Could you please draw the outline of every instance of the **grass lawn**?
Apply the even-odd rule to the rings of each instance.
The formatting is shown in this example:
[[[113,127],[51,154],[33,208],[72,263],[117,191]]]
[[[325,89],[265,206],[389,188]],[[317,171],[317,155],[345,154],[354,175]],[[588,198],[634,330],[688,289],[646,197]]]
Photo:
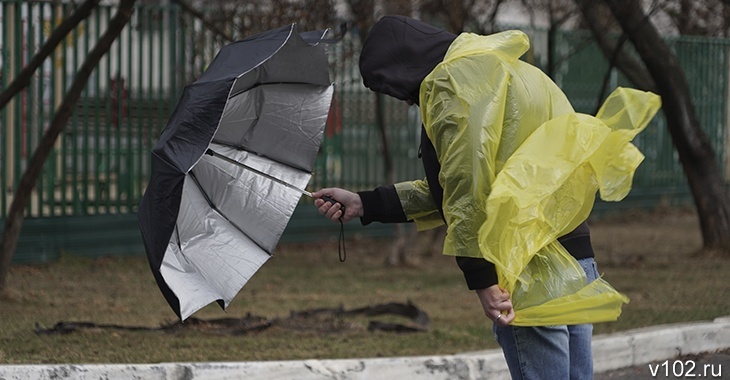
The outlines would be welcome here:
[[[176,317],[164,300],[155,283],[144,256],[87,258],[64,255],[60,261],[40,266],[13,266],[9,280],[14,292],[0,301],[0,363],[145,363],[187,361],[235,361],[449,354],[497,347],[491,332],[491,323],[484,317],[476,296],[466,289],[462,276],[452,257],[425,254],[428,235],[414,235],[409,254],[418,264],[407,267],[388,267],[383,264],[392,242],[385,240],[358,240],[348,236],[348,257],[345,263],[338,262],[336,242],[317,245],[280,245],[275,255],[244,288],[225,312],[216,305],[210,305],[196,314],[197,319],[240,318],[248,314],[269,318],[287,318],[291,312],[309,309],[342,307],[349,309],[390,302],[411,302],[429,315],[431,322],[428,332],[404,333],[367,331],[368,321],[376,319],[408,324],[409,320],[390,317],[351,317],[322,320],[320,325],[292,326],[275,326],[259,332],[233,335],[212,330],[188,328],[172,332],[105,329],[86,329],[68,334],[38,335],[34,327],[48,328],[61,321],[155,327],[176,321]],[[632,299],[617,322],[597,324],[594,333],[601,334],[650,325],[708,319],[730,314],[730,259],[693,258],[691,254],[700,248],[700,235],[695,215],[687,212],[666,212],[652,215],[637,215],[592,223],[593,239],[600,271],[612,285]]]

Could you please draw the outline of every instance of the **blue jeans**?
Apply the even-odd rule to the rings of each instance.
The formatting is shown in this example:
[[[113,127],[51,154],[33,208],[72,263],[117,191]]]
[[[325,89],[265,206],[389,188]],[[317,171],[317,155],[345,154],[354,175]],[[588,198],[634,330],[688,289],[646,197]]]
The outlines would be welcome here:
[[[593,365],[591,345],[593,326],[589,324],[566,326],[528,327],[516,327],[510,326],[500,327],[495,324],[494,329],[495,336],[502,349],[513,380],[553,379],[571,379],[580,380],[593,378]],[[593,258],[577,260],[586,273],[589,282],[598,278],[596,264]]]

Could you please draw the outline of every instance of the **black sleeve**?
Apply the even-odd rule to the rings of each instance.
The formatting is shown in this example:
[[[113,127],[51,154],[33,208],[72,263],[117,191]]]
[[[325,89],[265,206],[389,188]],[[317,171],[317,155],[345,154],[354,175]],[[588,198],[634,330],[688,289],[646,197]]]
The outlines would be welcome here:
[[[497,273],[494,264],[486,260],[481,258],[461,257],[457,256],[456,260],[459,267],[462,271],[468,287],[471,290],[487,288],[498,283]]]
[[[470,290],[480,289],[489,287],[498,283],[497,273],[494,264],[484,259],[479,258],[461,257],[456,257],[457,263],[464,275],[467,285]],[[594,253],[590,241],[590,233],[587,223],[585,221],[573,231],[558,239],[570,254],[577,259],[589,257],[593,257]]]
[[[570,254],[577,260],[595,256],[590,239],[590,230],[588,224],[584,221],[573,231],[557,239]]]
[[[390,223],[396,223],[409,222],[405,214],[399,199],[394,185],[387,186],[380,186],[373,190],[369,191],[364,191],[358,192],[363,205],[363,215],[361,218],[362,225],[367,225],[373,222]]]

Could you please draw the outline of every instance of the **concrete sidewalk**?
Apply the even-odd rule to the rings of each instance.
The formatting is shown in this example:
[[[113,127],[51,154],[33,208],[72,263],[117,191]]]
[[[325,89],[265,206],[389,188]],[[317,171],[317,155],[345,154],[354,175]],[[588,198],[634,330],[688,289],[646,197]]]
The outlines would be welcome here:
[[[83,365],[69,364],[47,365],[18,365],[0,366],[0,380],[33,379],[45,380],[66,379],[90,380],[95,379],[185,380],[202,379],[288,379],[306,380],[337,379],[510,379],[501,351],[497,349],[443,356],[291,361],[183,363]],[[595,371],[600,373],[623,368],[647,365],[651,363],[658,363],[684,355],[711,352],[730,348],[730,316],[709,321],[659,326],[594,337],[593,345]],[[730,374],[730,368],[722,368]]]

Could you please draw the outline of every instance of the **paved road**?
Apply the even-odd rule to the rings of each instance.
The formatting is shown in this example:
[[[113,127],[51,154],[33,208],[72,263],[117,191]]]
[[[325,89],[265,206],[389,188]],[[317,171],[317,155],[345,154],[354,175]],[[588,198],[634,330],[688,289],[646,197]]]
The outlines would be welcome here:
[[[657,362],[646,365],[611,371],[595,375],[595,380],[634,380],[657,379],[730,379],[730,349],[718,352],[698,355],[689,355],[684,357]]]

